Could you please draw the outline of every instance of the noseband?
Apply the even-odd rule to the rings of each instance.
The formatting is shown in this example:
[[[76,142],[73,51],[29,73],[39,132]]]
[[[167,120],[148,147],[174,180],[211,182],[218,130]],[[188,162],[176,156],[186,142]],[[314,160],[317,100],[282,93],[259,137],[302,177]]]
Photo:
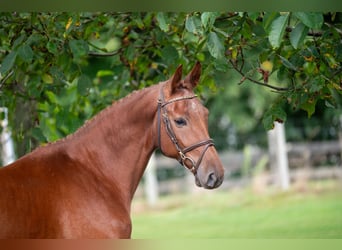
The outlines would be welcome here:
[[[210,146],[214,146],[213,140],[211,139],[204,140],[190,146],[183,148],[182,149],[172,128],[170,120],[168,116],[167,111],[165,107],[169,104],[180,101],[192,99],[197,97],[197,95],[186,96],[174,98],[170,100],[166,101],[165,100],[163,91],[163,87],[161,87],[160,92],[160,96],[158,100],[157,124],[158,128],[158,146],[163,153],[161,142],[161,118],[163,118],[164,126],[165,124],[166,131],[169,137],[175,146],[179,156],[178,159],[181,165],[190,170],[194,174],[196,174],[198,168],[206,152]],[[185,154],[201,146],[205,146],[199,158],[196,163],[190,156],[188,156]],[[185,162],[189,161],[191,165],[189,168]]]

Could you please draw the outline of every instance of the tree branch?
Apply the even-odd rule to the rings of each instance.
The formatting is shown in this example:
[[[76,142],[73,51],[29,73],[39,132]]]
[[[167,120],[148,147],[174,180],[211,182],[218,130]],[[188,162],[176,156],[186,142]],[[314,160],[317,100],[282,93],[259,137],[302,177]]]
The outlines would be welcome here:
[[[309,36],[314,37],[320,37],[324,34],[323,33],[322,31],[310,31],[306,34]],[[286,32],[287,32],[289,33],[293,31],[293,28],[291,27],[286,27]]]
[[[338,75],[342,72],[342,67],[341,67],[335,71],[331,76],[331,78],[332,78]]]
[[[0,90],[1,90],[6,81],[13,75],[14,71],[12,69],[4,78],[0,80]]]
[[[324,24],[326,24],[329,28],[333,28],[334,29],[341,35],[342,35],[342,30],[336,27],[329,23],[325,22]]]
[[[231,60],[229,60],[234,69],[243,77],[241,83],[246,80],[248,80],[258,85],[259,85],[275,90],[280,92],[281,91],[288,91],[289,89],[290,88],[279,87],[271,85],[267,83],[258,81],[246,75],[242,72],[242,67],[241,69]]]

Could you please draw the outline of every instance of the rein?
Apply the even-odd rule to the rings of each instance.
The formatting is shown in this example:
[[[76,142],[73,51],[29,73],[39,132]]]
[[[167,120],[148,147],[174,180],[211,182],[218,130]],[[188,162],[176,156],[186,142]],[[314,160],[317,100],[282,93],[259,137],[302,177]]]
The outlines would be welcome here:
[[[173,129],[165,107],[169,104],[180,101],[186,100],[193,99],[197,97],[197,95],[184,96],[171,99],[172,100],[165,101],[163,90],[163,85],[160,90],[160,96],[158,100],[157,123],[158,129],[158,146],[163,154],[161,143],[161,120],[163,117],[164,126],[165,124],[166,131],[169,137],[175,146],[179,156],[178,160],[180,164],[191,171],[195,175],[200,164],[206,152],[210,146],[214,146],[213,140],[211,139],[204,140],[190,146],[183,148],[180,145]],[[186,156],[186,152],[187,153],[201,146],[205,146],[199,158],[196,163],[190,156]],[[190,161],[191,167],[186,166],[186,161]]]

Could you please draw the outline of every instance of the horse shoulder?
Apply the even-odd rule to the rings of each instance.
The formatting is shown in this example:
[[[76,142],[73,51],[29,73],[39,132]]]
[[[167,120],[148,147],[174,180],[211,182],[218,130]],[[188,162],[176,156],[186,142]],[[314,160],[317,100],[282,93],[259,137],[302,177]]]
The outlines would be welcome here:
[[[42,235],[42,231],[47,228],[51,231],[52,220],[54,220],[55,210],[53,204],[51,204],[51,199],[54,195],[53,189],[48,187],[54,184],[46,178],[46,174],[39,171],[40,167],[33,159],[30,155],[20,159],[7,167],[0,169],[0,180],[2,191],[0,195],[0,222],[2,226],[0,230],[0,237],[3,238],[18,238],[16,237],[27,238],[33,237],[36,235]],[[37,227],[32,225],[42,225]]]
[[[7,226],[0,229],[0,238],[8,237],[33,238],[129,238],[131,233],[131,221],[128,207],[123,205],[121,198],[115,190],[109,190],[113,187],[104,185],[100,178],[73,159],[63,147],[56,147],[56,145],[50,145],[45,148],[39,149],[24,157],[7,167],[0,169],[0,182],[4,192],[0,192],[0,223]]]

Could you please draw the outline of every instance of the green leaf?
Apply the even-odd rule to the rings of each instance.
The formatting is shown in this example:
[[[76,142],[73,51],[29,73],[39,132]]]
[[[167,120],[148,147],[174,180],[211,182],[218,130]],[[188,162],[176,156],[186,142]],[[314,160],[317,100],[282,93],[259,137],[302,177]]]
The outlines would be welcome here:
[[[285,122],[287,117],[287,115],[283,108],[279,105],[274,105],[276,106],[272,107],[272,114],[275,122],[276,121],[281,122]]]
[[[203,12],[201,16],[201,20],[202,24],[205,29],[210,30],[213,26],[217,16],[217,13],[215,12]]]
[[[333,101],[335,100],[325,100],[325,106],[329,108],[334,108],[335,109],[339,107],[337,105],[336,102]]]
[[[201,22],[198,17],[194,16],[188,16],[185,23],[185,28],[191,33],[196,34],[201,33]]]
[[[12,51],[5,57],[1,64],[0,69],[0,73],[3,74],[7,73],[13,66],[15,62],[17,54],[17,52],[16,51]]]
[[[13,45],[13,49],[15,49],[20,45],[21,45],[26,38],[26,34],[24,34],[20,35],[14,42]]]
[[[163,59],[167,64],[171,64],[179,60],[179,55],[176,49],[171,45],[166,45],[161,51],[161,55]]]
[[[265,129],[266,130],[270,130],[274,128],[274,120],[271,114],[266,114],[265,112],[265,115],[263,117],[262,122]]]
[[[60,82],[66,83],[66,81],[67,83],[66,78],[64,74],[63,71],[61,71],[58,67],[54,66],[52,66],[49,71],[51,75],[55,81]]]
[[[109,76],[113,76],[114,74],[112,70],[100,70],[98,71],[97,72],[96,77],[100,77],[98,78]]]
[[[224,48],[223,44],[215,32],[210,32],[208,37],[207,46],[210,53],[214,58],[218,59],[223,57],[224,55]]]
[[[87,95],[89,93],[89,89],[92,85],[92,81],[91,80],[87,75],[83,74],[79,77],[79,78],[77,82],[77,89],[79,94],[85,96],[83,95]]]
[[[280,122],[284,122],[286,121],[287,115],[283,108],[282,108],[280,103],[278,104],[273,104],[270,109],[266,111],[263,117],[262,121],[263,125],[266,130],[270,130],[274,128],[274,122],[276,121]]]
[[[134,57],[135,59],[137,53],[136,52],[134,44],[130,44],[126,49],[124,52],[124,54],[127,60],[130,61],[134,60]]]
[[[68,108],[72,105],[76,103],[77,103],[77,99],[79,96],[77,86],[74,85],[76,84],[72,84],[69,88],[63,88],[63,89],[59,95],[58,98],[58,104],[65,108],[68,107]]]
[[[263,19],[263,27],[266,32],[269,33],[271,29],[271,25],[274,20],[278,17],[279,17],[279,13],[277,12],[266,12],[266,13]]]
[[[42,77],[43,82],[45,83],[49,83],[49,84],[53,83],[53,79],[51,75],[49,74],[43,74]]]
[[[41,128],[35,127],[31,130],[31,132],[33,137],[39,141],[42,142],[47,142],[47,138],[44,135]]]
[[[30,35],[26,41],[27,44],[29,45],[33,45],[38,44],[45,43],[45,38],[42,34],[32,33],[32,35]]]
[[[54,42],[50,41],[49,41],[46,46],[49,52],[53,54],[57,54],[58,52],[57,46]]]
[[[285,67],[294,71],[297,71],[297,68],[289,61],[285,58],[279,55],[280,60],[281,58],[282,63]]]
[[[309,28],[302,23],[299,23],[292,31],[290,34],[290,41],[292,46],[296,49],[300,47],[303,43],[304,40],[307,35]]]
[[[308,116],[309,119],[315,111],[315,107],[316,105],[317,99],[312,100],[308,99],[306,102],[301,105],[301,108],[307,112]]]
[[[231,36],[229,34],[221,29],[214,27],[213,26],[213,31],[214,31],[219,34],[220,34],[226,38],[229,38]]]
[[[132,20],[134,21],[132,23],[140,29],[143,29],[145,25],[144,24],[143,20],[141,18],[138,13],[136,13],[132,15],[134,16]]]
[[[254,22],[255,22],[260,15],[260,12],[249,12],[247,13],[249,18]]]
[[[32,61],[34,53],[33,52],[30,46],[26,44],[23,44],[23,45],[19,47],[18,52],[19,57],[25,62],[30,63]]]
[[[158,12],[156,16],[157,21],[160,29],[165,32],[169,31],[169,25],[167,21],[163,12]]]
[[[83,40],[71,40],[69,43],[70,48],[73,55],[75,59],[80,59],[88,54],[89,47],[87,43]]]
[[[46,92],[45,90],[45,96],[46,94],[47,98],[50,102],[51,103],[56,104],[58,103],[57,98],[57,96],[51,91],[47,90]]]
[[[284,33],[286,29],[287,23],[289,16],[289,14],[284,15],[280,16],[273,21],[270,28],[270,32],[268,37],[271,44],[273,48],[278,48],[280,45],[284,35]]]
[[[324,20],[322,13],[314,12],[294,12],[294,14],[299,20],[303,22],[303,24],[310,28],[315,29],[319,29],[322,27]]]
[[[220,58],[216,60],[214,60],[213,64],[215,68],[217,71],[226,72],[229,70],[228,60],[227,60],[223,57]]]

